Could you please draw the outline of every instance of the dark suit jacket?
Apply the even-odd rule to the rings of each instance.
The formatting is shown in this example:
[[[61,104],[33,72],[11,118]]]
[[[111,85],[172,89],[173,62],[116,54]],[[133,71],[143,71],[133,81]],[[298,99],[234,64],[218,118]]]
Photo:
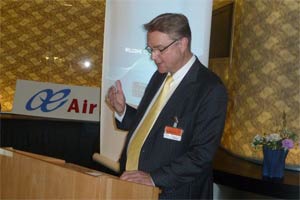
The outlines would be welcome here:
[[[212,198],[213,189],[212,162],[215,152],[219,145],[223,130],[226,113],[227,98],[226,89],[218,77],[204,66],[197,59],[174,92],[158,117],[141,150],[138,169],[142,171],[150,173],[155,185],[163,189],[160,198],[176,199],[207,199]],[[122,155],[120,159],[121,171],[125,171],[127,145],[134,131],[139,123],[152,99],[160,87],[167,74],[162,74],[155,72],[150,81],[147,87],[137,110],[128,106],[122,123],[116,121],[118,128],[125,130],[129,130]],[[184,130],[181,141],[177,141],[163,138],[164,128],[173,125],[175,116],[179,119],[178,127]]]

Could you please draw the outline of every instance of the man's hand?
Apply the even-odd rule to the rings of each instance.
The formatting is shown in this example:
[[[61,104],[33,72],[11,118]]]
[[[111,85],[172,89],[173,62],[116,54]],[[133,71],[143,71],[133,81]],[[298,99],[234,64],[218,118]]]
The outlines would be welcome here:
[[[120,80],[117,80],[116,83],[116,88],[115,86],[111,86],[108,91],[106,98],[106,102],[108,103],[110,107],[120,115],[122,115],[124,111],[126,102],[125,97],[123,92],[122,87]]]
[[[120,179],[123,180],[129,181],[142,184],[151,186],[155,186],[151,177],[148,173],[141,171],[126,171],[121,175]]]

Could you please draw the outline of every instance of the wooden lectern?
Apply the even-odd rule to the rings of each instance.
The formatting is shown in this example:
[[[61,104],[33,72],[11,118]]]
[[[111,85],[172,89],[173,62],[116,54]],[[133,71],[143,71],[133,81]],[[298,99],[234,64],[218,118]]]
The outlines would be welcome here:
[[[158,199],[159,189],[157,188],[129,182],[121,180],[117,177],[97,171],[85,168],[77,165],[66,163],[62,160],[53,158],[6,148],[7,149],[0,148],[0,163],[1,167],[0,172],[0,199]]]

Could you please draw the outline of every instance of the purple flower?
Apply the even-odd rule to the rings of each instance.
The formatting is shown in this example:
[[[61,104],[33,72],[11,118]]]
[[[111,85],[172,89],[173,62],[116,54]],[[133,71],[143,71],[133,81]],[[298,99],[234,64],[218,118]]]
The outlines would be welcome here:
[[[290,149],[294,147],[294,143],[292,139],[286,139],[282,140],[282,147],[286,149]]]

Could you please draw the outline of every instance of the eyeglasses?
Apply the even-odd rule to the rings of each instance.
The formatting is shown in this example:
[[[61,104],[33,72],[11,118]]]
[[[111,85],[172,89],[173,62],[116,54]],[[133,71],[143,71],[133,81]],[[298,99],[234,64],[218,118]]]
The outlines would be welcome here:
[[[162,48],[152,48],[148,46],[145,47],[146,50],[151,54],[156,53],[154,52],[162,53],[166,50],[177,41],[179,41],[177,39],[173,41],[168,45]]]

